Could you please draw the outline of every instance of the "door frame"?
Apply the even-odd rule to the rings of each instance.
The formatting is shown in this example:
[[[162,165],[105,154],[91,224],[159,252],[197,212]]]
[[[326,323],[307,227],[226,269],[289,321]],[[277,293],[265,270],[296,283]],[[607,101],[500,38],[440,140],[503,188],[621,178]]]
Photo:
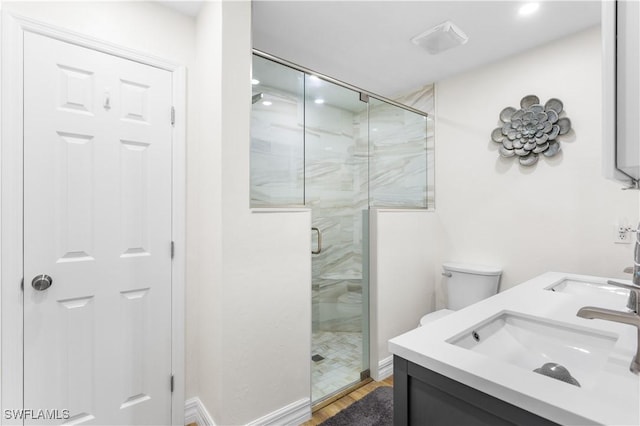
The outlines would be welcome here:
[[[171,342],[171,354],[174,388],[171,398],[172,425],[184,425],[185,367],[185,272],[186,116],[186,70],[184,66],[48,24],[43,23],[0,10],[0,43],[1,47],[0,68],[0,203],[0,373],[2,380],[0,391],[0,424],[10,423],[4,416],[4,409],[43,409],[56,407],[23,407],[23,294],[21,287],[23,268],[23,104],[23,37],[25,32],[30,32],[169,71],[172,75],[172,99],[176,118],[172,133],[172,240],[176,246],[172,263]],[[167,387],[171,383],[167,377]]]

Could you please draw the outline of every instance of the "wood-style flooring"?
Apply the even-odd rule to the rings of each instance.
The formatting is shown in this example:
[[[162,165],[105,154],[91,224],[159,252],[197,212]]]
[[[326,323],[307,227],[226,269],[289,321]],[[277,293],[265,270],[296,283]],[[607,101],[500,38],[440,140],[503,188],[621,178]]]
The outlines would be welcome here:
[[[343,397],[313,413],[312,419],[302,424],[302,426],[315,426],[335,415],[340,411],[357,401],[363,398],[368,394],[377,388],[383,386],[393,386],[393,377],[391,377],[379,382],[373,381],[355,390]]]
[[[363,398],[375,389],[382,386],[393,386],[393,377],[390,377],[380,382],[372,381],[330,404],[313,413],[312,418],[308,421],[302,424],[301,426],[315,426],[335,415],[340,411],[357,401]],[[197,426],[194,422],[186,426]]]

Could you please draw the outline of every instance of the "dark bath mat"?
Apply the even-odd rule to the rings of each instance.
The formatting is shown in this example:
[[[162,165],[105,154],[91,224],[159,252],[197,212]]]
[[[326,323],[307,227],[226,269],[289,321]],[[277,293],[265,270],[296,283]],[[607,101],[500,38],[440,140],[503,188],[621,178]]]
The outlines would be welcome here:
[[[389,386],[383,386],[376,389],[360,400],[355,402],[332,417],[321,423],[321,426],[389,426],[393,424],[393,388]]]

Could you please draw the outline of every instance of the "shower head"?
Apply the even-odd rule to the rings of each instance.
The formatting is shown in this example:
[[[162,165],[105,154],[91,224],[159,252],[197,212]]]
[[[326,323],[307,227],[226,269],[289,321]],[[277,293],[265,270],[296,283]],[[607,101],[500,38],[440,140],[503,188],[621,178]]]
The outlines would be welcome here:
[[[252,104],[254,104],[263,98],[263,93],[259,93],[252,96]]]

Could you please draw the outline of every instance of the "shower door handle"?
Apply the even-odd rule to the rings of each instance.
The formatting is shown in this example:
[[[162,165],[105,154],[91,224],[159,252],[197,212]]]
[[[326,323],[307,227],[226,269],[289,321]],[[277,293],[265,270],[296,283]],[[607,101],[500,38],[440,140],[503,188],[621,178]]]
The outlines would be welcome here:
[[[312,227],[311,230],[317,232],[317,250],[314,251],[313,249],[311,252],[313,254],[320,254],[322,250],[322,236],[320,231],[319,228],[315,227]]]

